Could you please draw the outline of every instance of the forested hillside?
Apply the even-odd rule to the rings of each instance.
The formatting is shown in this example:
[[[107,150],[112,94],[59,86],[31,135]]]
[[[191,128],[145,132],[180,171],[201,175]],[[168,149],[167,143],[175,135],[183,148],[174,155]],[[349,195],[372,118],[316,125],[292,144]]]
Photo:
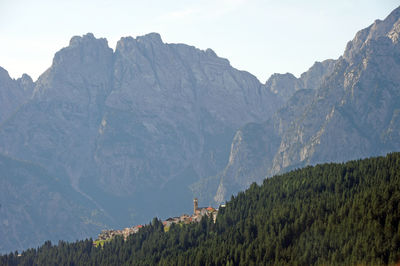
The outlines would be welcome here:
[[[180,226],[172,226],[168,232],[164,232],[161,222],[156,218],[147,226],[124,242],[121,238],[117,238],[101,247],[93,247],[92,240],[81,241],[74,243],[59,242],[57,246],[47,242],[39,248],[25,251],[20,256],[15,253],[0,257],[0,265],[29,265],[33,264],[44,265],[119,265],[123,264],[142,265],[274,265],[287,264],[292,265],[331,264],[335,265],[384,264],[393,264],[400,261],[400,153],[393,153],[383,157],[361,160],[338,164],[326,164],[308,167],[264,180],[261,186],[254,184],[245,192],[241,192],[227,203],[225,208],[221,208],[215,224],[209,219],[204,219],[199,223]]]

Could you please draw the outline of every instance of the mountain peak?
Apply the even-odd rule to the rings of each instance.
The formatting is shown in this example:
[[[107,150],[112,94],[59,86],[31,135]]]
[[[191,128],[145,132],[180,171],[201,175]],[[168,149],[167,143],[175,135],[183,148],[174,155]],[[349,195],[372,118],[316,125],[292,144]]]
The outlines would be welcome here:
[[[8,71],[0,66],[0,80],[3,76],[3,78],[10,79],[10,77]]]
[[[69,46],[62,49],[56,53],[54,60],[57,61],[63,59],[69,61],[69,58],[72,56],[71,53],[75,55],[78,58],[82,58],[85,54],[86,56],[89,54],[93,55],[97,54],[101,51],[107,51],[112,53],[112,49],[108,47],[108,41],[104,38],[96,38],[92,33],[88,33],[82,36],[73,36],[70,41]]]
[[[137,36],[136,38],[130,37],[132,36],[122,37],[117,43],[116,51],[117,50],[122,50],[127,49],[129,50],[133,48],[131,47],[141,46],[148,47],[154,45],[155,45],[159,46],[164,44],[159,33],[156,33],[152,32],[154,33],[149,33],[145,35],[141,36]]]
[[[344,54],[344,58],[347,60],[352,60],[361,49],[368,43],[372,40],[377,40],[381,38],[389,38],[393,42],[397,42],[400,31],[400,6],[394,10],[383,20],[376,19],[373,24],[366,28],[359,31],[355,36],[353,40],[348,42]]]
[[[103,43],[107,45],[108,45],[107,41],[105,38],[101,38],[97,39],[93,34],[94,33],[88,33],[82,36],[73,36],[70,41],[69,46],[74,47],[74,46],[78,46],[84,44],[99,42]]]
[[[106,38],[96,38],[92,33],[88,33],[82,36],[75,36],[71,38],[69,46],[63,48],[56,53],[53,59],[52,66],[44,73],[38,79],[35,87],[34,96],[44,99],[48,96],[48,99],[54,97],[62,99],[76,99],[76,94],[70,93],[74,89],[64,89],[72,84],[82,82],[89,77],[94,82],[85,88],[89,92],[91,96],[97,95],[97,89],[107,83],[109,75],[109,70],[112,63],[113,50],[109,47]],[[47,86],[53,82],[61,85]],[[102,85],[94,86],[95,83]],[[80,93],[84,93],[82,90]]]
[[[20,84],[21,88],[25,91],[29,91],[27,92],[32,93],[34,88],[34,83],[32,79],[29,75],[24,73],[21,77],[17,79],[17,82]]]
[[[274,73],[266,82],[265,86],[274,94],[279,95],[285,101],[289,99],[293,94],[295,91],[301,88],[301,85],[297,78],[292,74],[290,73],[281,74],[277,73]]]
[[[27,82],[33,82],[32,78],[27,74],[25,73],[17,80],[20,80],[24,82],[26,81]]]
[[[137,39],[138,42],[144,42],[159,43],[163,43],[163,42],[159,33],[152,32],[142,36],[138,36]]]

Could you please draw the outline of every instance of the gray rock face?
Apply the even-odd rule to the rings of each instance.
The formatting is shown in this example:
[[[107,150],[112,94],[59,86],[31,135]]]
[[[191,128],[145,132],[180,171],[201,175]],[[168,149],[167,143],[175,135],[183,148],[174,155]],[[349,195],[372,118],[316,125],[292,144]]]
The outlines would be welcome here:
[[[141,185],[142,171],[146,168],[147,182],[151,184],[168,182],[191,168],[194,172],[194,178],[215,172],[226,159],[222,158],[227,149],[227,140],[232,138],[233,130],[238,128],[243,121],[261,121],[277,109],[278,104],[271,102],[280,99],[261,86],[255,77],[232,68],[227,60],[219,58],[211,50],[203,51],[184,45],[164,45],[158,33],[136,38],[123,38],[117,44],[114,67],[114,87],[106,101],[107,110],[104,116],[99,142],[102,148],[95,156],[102,168],[103,185],[114,180],[114,175],[106,174],[105,169],[126,169],[124,173],[117,174],[126,181],[114,187],[114,192],[122,195],[129,194]],[[123,126],[123,131],[129,142],[113,135],[122,128],[120,124],[109,123],[109,119],[125,121],[129,118],[130,122]],[[110,164],[121,164],[120,160],[110,159],[124,157],[126,153],[134,156],[122,166],[116,167]],[[148,168],[148,164],[156,164]],[[125,117],[129,114],[130,118]]]
[[[97,133],[102,114],[101,107],[104,103],[106,95],[111,89],[112,49],[108,48],[107,43],[103,38],[98,40],[89,34],[82,37],[73,37],[69,47],[63,49],[55,55],[52,66],[37,80],[34,92],[33,99],[20,108],[13,118],[8,121],[1,127],[0,134],[1,152],[7,155],[46,166],[50,173],[60,175],[69,180],[73,187],[79,190],[79,181],[85,167],[92,167],[92,154],[95,147],[95,141],[94,137]]]
[[[210,49],[203,51],[184,44],[165,44],[157,33],[135,38],[121,38],[114,52],[109,48],[105,39],[97,39],[91,34],[72,38],[69,45],[56,53],[52,66],[36,81],[33,97],[0,127],[0,153],[43,166],[51,177],[56,177],[84,200],[78,209],[82,211],[71,224],[83,224],[68,232],[62,232],[75,239],[91,236],[93,232],[84,224],[87,219],[99,226],[119,228],[147,222],[154,216],[166,217],[191,210],[193,196],[189,186],[204,176],[214,175],[224,167],[228,160],[229,147],[236,130],[245,123],[266,121],[283,103],[284,99],[268,90],[251,74],[232,68],[227,60],[220,58]],[[9,245],[3,248],[7,250],[28,246],[29,242],[23,242],[18,246]],[[59,205],[60,209],[53,208],[55,218],[62,216],[63,206]],[[40,234],[38,241],[44,241],[48,238],[54,239],[52,234]],[[16,215],[8,218],[11,222],[22,217]],[[98,214],[93,217],[87,215],[86,210]],[[42,222],[53,223],[46,216]]]
[[[272,92],[277,95],[286,102],[297,91],[303,89],[310,89],[317,90],[321,84],[323,79],[331,74],[333,70],[337,60],[329,59],[321,62],[315,62],[313,66],[307,71],[302,74],[300,78],[297,78],[293,75],[289,73],[283,74],[274,74],[266,81],[265,87]]]
[[[22,77],[16,80],[11,79],[7,71],[0,67],[0,125],[16,111],[18,107],[19,107],[31,97],[32,95],[34,84],[31,78],[27,75],[23,73]]]
[[[238,161],[236,165],[228,164],[220,176],[220,185],[214,200],[221,202],[239,189],[244,189],[251,181],[259,181],[268,176],[301,166],[325,162],[337,162],[378,155],[400,150],[398,129],[399,125],[400,91],[400,46],[398,42],[400,19],[400,7],[391,13],[384,21],[377,21],[369,27],[357,33],[353,41],[349,42],[343,57],[334,63],[328,61],[324,67],[330,74],[309,79],[303,84],[311,84],[310,88],[318,88],[314,93],[298,91],[290,100],[288,104],[264,124],[245,126],[243,129],[256,128],[245,135],[241,129],[236,135],[235,141],[232,145],[230,161]],[[261,154],[262,158],[258,158],[259,163],[243,173],[234,169],[241,169],[252,162],[251,154]],[[249,148],[255,140],[252,134],[258,135],[259,142],[268,136],[267,142],[253,149]],[[301,78],[311,77],[310,73],[304,73]],[[317,64],[308,71],[315,72]],[[232,186],[237,190],[228,190]]]
[[[336,64],[337,60],[329,59],[328,59],[321,62],[315,62],[313,66],[307,71],[302,74],[299,80],[300,80],[302,85],[301,88],[306,89],[319,89],[323,80],[333,72],[335,64]]]
[[[268,79],[265,85],[269,90],[275,94],[279,95],[281,97],[286,101],[298,90],[303,88],[303,84],[302,84],[301,80],[297,79],[294,75],[290,73],[282,74],[275,73]]]
[[[304,120],[295,124],[294,130],[284,136],[282,147],[279,152],[282,155],[275,158],[275,169],[279,170],[294,163],[309,163],[313,164],[328,161],[340,161],[369,156],[381,155],[390,151],[399,150],[399,146],[394,145],[396,141],[388,143],[382,139],[386,134],[389,124],[399,107],[400,87],[400,47],[397,41],[392,39],[391,35],[400,21],[400,13],[398,8],[382,22],[376,22],[370,27],[358,33],[352,43],[348,45],[343,58],[336,64],[334,72],[320,89],[306,112],[302,114]],[[302,135],[302,141],[292,143],[291,141],[295,135]],[[363,31],[368,36],[361,45],[359,37]],[[295,148],[296,144],[300,144],[299,148]],[[287,160],[282,158],[293,158]]]
[[[272,172],[273,164],[275,156],[281,145],[282,137],[293,125],[298,115],[305,111],[307,107],[312,101],[316,91],[303,89],[296,92],[283,107],[274,114],[272,118],[263,123],[251,123],[246,125],[236,132],[231,148],[229,161],[224,170],[214,177],[218,186],[210,200],[210,193],[206,195],[201,199],[205,201],[209,200],[219,204],[228,199],[232,195],[248,187],[252,182],[260,182]],[[208,187],[202,187],[204,191]]]

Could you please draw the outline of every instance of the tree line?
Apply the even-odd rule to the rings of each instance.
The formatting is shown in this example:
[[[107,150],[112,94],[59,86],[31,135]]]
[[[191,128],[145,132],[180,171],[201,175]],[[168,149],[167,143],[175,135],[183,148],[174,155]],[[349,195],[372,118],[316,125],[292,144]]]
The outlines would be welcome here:
[[[391,153],[386,156],[342,163],[329,163],[296,170],[264,180],[261,185],[253,184],[244,192],[232,197],[219,212],[216,222],[206,216],[198,223],[183,225],[172,225],[168,232],[164,232],[162,222],[156,218],[137,233],[129,237],[126,241],[118,237],[100,247],[94,247],[91,239],[68,243],[61,241],[55,245],[48,241],[38,248],[26,250],[20,254],[12,253],[0,257],[0,265],[339,265],[383,265],[394,264],[400,261],[400,153]]]

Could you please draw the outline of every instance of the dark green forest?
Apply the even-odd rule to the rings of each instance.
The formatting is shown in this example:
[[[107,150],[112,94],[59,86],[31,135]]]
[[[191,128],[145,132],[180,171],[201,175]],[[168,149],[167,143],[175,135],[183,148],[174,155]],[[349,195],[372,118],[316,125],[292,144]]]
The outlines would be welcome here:
[[[38,248],[26,250],[20,254],[12,253],[0,257],[0,265],[365,265],[381,265],[394,264],[400,261],[400,153],[393,153],[382,157],[353,161],[339,164],[333,163],[308,167],[263,180],[263,185],[252,184],[249,189],[234,196],[227,203],[225,208],[221,208],[215,224],[210,218],[205,218],[199,223],[184,225],[172,225],[168,232],[164,232],[162,222],[156,218],[136,234],[131,236],[125,241],[121,238],[116,238],[100,247],[94,247],[91,239],[72,243],[60,242],[54,245],[49,241]]]

